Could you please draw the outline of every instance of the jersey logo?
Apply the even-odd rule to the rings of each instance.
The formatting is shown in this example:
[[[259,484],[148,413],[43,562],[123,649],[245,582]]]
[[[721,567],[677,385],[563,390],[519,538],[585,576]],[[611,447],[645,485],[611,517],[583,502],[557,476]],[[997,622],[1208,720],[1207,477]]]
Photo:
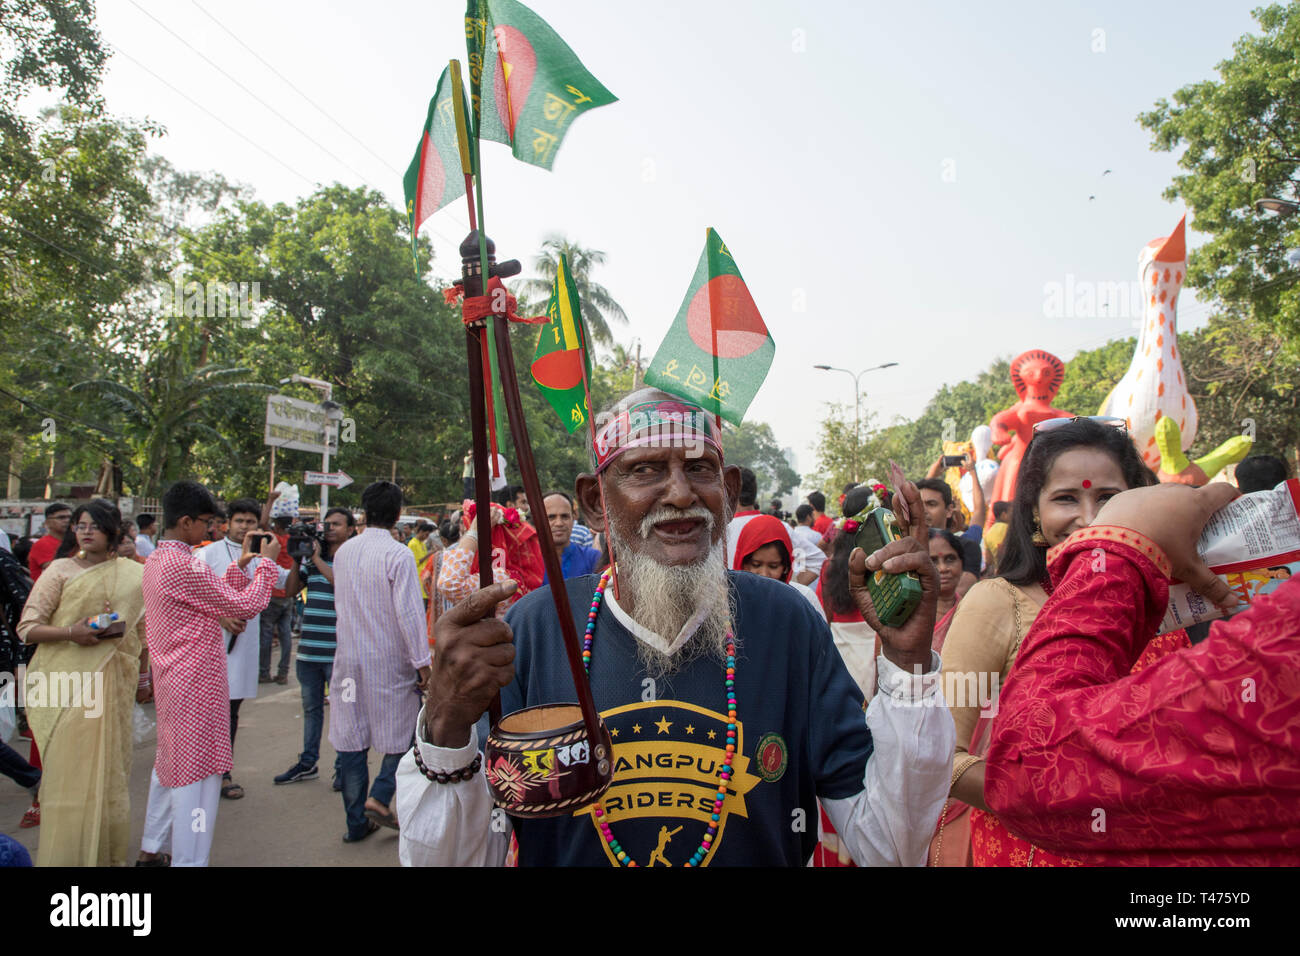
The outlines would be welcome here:
[[[756,749],[756,769],[759,776],[766,782],[772,783],[777,781],[784,775],[788,762],[788,754],[786,745],[782,737],[773,731],[760,737]]]
[[[614,779],[603,799],[605,817],[623,848],[641,866],[679,866],[687,862],[698,846],[711,820],[719,784],[718,773],[725,760],[727,715],[700,706],[673,700],[649,700],[612,709],[601,714],[613,740]],[[721,846],[729,817],[748,817],[745,795],[760,782],[744,752],[744,725],[736,722],[736,752],[713,846]],[[575,812],[574,817],[588,816],[612,865],[618,861],[601,836],[590,805]]]

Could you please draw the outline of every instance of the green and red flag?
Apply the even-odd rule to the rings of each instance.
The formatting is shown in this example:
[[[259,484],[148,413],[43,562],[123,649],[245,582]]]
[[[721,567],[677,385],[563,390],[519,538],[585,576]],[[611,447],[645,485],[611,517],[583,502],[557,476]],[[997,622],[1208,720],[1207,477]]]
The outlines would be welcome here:
[[[532,376],[543,396],[556,412],[570,434],[586,422],[589,415],[586,383],[590,383],[591,371],[588,338],[582,318],[580,304],[565,256],[561,254],[546,314],[549,322],[542,327],[531,369]]]
[[[717,233],[711,227],[706,234],[706,245],[682,305],[652,361],[645,378],[646,383],[690,401],[738,426],[770,368],[775,350],[774,342],[731,254]]]
[[[516,159],[550,170],[563,138],[573,120],[586,111],[618,100],[585,67],[561,37],[530,9],[514,0],[468,0],[465,22],[470,74],[471,98],[478,138],[509,144]]]
[[[465,93],[459,82],[454,82],[449,67],[444,69],[430,102],[420,142],[404,177],[406,209],[410,225],[412,252],[415,256],[417,234],[421,225],[439,209],[465,195],[465,181],[457,139],[456,110],[459,105],[461,116],[465,116]]]

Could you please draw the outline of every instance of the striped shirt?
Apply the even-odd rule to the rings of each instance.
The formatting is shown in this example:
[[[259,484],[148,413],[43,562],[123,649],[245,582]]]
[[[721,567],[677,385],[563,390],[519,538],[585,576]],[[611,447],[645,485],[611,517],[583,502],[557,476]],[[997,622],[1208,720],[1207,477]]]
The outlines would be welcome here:
[[[306,579],[306,602],[302,617],[301,636],[298,651],[298,659],[306,662],[333,663],[337,641],[333,582],[324,576],[314,562],[307,562],[306,566],[310,569]],[[332,559],[322,555],[322,561],[332,568]]]

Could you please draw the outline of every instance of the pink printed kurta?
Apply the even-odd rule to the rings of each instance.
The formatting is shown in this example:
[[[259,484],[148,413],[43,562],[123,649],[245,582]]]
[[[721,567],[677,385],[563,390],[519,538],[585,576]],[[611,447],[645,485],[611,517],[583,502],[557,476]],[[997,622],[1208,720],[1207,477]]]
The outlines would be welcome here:
[[[163,540],[145,562],[143,584],[146,612],[146,637],[153,676],[157,714],[157,750],[155,770],[162,786],[179,787],[231,770],[230,719],[225,646],[218,616],[250,618],[267,607],[278,568],[269,562],[260,562],[251,582],[233,561],[220,578],[181,541]]]
[[[416,569],[409,549],[393,540],[387,529],[371,528],[340,546],[333,564],[337,646],[331,679],[330,743],[341,753],[374,748],[384,753],[402,753],[410,748],[421,701],[417,688],[418,669],[430,664],[431,658],[426,636],[425,611]]]

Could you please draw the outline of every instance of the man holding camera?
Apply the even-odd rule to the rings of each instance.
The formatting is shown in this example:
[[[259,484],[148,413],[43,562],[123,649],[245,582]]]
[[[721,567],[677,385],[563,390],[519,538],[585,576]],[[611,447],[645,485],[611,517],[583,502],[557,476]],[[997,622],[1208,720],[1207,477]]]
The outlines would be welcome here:
[[[274,613],[269,609],[250,618],[219,617],[226,649],[230,707],[230,735],[232,752],[238,725],[238,714],[244,698],[256,698],[262,613]],[[253,499],[238,499],[228,506],[227,536],[197,551],[196,556],[210,567],[218,577],[225,573],[229,565],[238,561],[243,553],[246,536],[250,534],[259,535],[248,550],[261,555],[270,536],[258,530],[262,507]],[[281,552],[265,557],[254,557],[244,567],[244,573],[251,580],[255,574],[257,566],[265,561],[276,565],[275,587],[282,595],[297,572],[281,566],[275,559]],[[220,796],[227,799],[241,799],[244,795],[244,789],[233,781],[227,772],[223,777]],[[282,662],[287,668],[287,660],[282,655]]]
[[[337,641],[333,562],[339,548],[355,534],[355,518],[347,508],[336,507],[328,510],[324,522],[324,545],[317,539],[312,539],[313,553],[304,561],[299,576],[304,579],[307,593],[296,667],[303,702],[304,736],[303,750],[294,766],[273,778],[276,785],[317,779],[326,687],[331,679]],[[335,789],[341,790],[340,762],[336,762]],[[290,594],[297,594],[291,587]]]

